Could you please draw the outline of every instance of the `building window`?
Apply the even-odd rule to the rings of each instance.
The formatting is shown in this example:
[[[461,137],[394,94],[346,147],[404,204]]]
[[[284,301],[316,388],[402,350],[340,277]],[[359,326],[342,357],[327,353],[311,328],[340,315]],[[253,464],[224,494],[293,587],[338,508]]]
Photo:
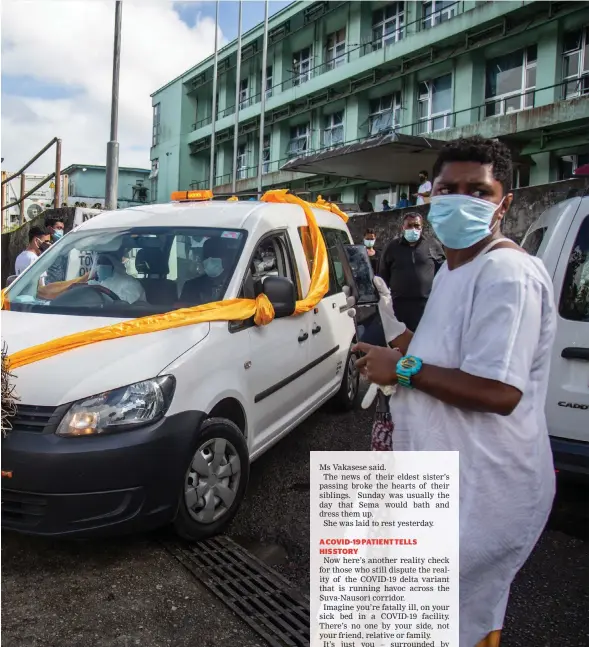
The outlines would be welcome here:
[[[152,142],[152,146],[158,145],[160,138],[160,103],[158,103],[153,106],[153,123]]]
[[[293,55],[293,85],[297,86],[310,80],[311,76],[311,63],[312,59],[311,52],[311,48],[307,47]]]
[[[559,158],[558,163],[558,180],[564,180],[569,179],[575,176],[576,169],[589,163],[589,152],[588,154],[574,155],[566,155]]]
[[[157,202],[158,196],[158,185],[159,163],[159,159],[152,160],[151,172],[148,178],[150,180],[151,202]]]
[[[346,51],[346,29],[344,28],[329,35],[326,42],[326,61],[327,69],[331,70],[338,67],[346,62],[345,49]]]
[[[418,92],[418,133],[429,133],[439,131],[451,127],[452,123],[452,110],[453,106],[452,87],[452,75],[448,74],[433,80],[419,83]]]
[[[238,146],[237,155],[236,166],[237,170],[236,173],[237,179],[244,179],[247,177],[248,161],[248,155],[247,144],[245,143]]]
[[[563,56],[563,67],[564,95],[565,99],[581,96],[589,93],[589,26],[585,29],[567,33],[564,37]]]
[[[239,99],[239,109],[243,109],[249,106],[248,98],[248,78],[240,80]]]
[[[428,29],[448,20],[456,16],[458,11],[458,2],[450,0],[432,0],[423,2],[422,7],[422,14],[423,18],[422,23],[424,29]]]
[[[389,45],[402,39],[404,34],[404,2],[394,2],[373,13],[373,26],[372,30],[373,40],[373,49],[380,49]]]
[[[560,316],[568,320],[580,322],[589,322],[589,217],[585,217],[579,230],[569,258],[564,280],[559,307]]]
[[[384,96],[370,102],[369,131],[369,135],[376,135],[380,133],[387,132],[399,126],[400,122],[401,100],[401,96],[398,92],[393,94]]]
[[[537,45],[526,48],[500,57],[487,62],[486,72],[485,109],[485,116],[487,117],[506,114],[533,107],[534,103],[534,90],[536,86]]]
[[[266,99],[270,98],[273,93],[273,67],[268,65],[266,72]]]
[[[263,156],[262,165],[262,173],[266,174],[270,172],[271,139],[270,135],[264,136],[263,145],[262,158]]]
[[[332,147],[343,143],[344,139],[343,111],[339,111],[326,116],[323,137],[323,143],[324,147]]]
[[[291,128],[291,136],[288,148],[288,156],[291,158],[305,154],[309,150],[310,128],[309,123],[299,125]]]

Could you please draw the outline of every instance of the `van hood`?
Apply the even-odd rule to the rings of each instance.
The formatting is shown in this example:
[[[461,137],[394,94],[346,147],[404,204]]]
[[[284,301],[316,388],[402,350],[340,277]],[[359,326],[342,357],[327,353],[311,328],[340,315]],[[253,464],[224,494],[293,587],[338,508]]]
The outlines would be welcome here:
[[[202,323],[159,332],[132,336],[97,343],[73,350],[13,370],[15,392],[22,404],[41,406],[57,406],[157,376],[174,360],[204,339],[209,334],[210,324]],[[1,311],[2,339],[6,344],[8,354],[64,336],[121,322],[125,319],[30,313],[11,311]]]

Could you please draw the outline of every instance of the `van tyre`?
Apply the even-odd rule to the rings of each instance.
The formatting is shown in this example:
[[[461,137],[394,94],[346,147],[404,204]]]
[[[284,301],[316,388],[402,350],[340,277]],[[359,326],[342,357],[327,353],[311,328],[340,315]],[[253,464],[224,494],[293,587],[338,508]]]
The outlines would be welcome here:
[[[174,524],[175,532],[186,540],[200,541],[222,533],[232,521],[244,498],[248,482],[250,465],[247,444],[243,434],[237,425],[225,418],[210,418],[203,423],[198,435],[197,448],[184,475],[177,514]]]
[[[356,355],[350,351],[348,355],[344,369],[344,373],[340,389],[334,397],[333,402],[337,410],[342,411],[349,411],[357,407],[359,396],[359,381],[360,375],[355,363],[357,359]]]

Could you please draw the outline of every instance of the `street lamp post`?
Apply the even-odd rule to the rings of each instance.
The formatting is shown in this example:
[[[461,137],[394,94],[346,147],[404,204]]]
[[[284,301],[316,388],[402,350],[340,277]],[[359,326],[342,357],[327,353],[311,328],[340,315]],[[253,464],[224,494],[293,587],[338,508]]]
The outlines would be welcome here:
[[[119,145],[117,141],[118,119],[119,82],[120,68],[121,33],[122,13],[122,0],[117,0],[115,12],[115,27],[113,61],[113,79],[112,83],[110,140],[107,145],[106,176],[105,199],[105,205],[108,210],[113,210],[117,208],[118,193]]]

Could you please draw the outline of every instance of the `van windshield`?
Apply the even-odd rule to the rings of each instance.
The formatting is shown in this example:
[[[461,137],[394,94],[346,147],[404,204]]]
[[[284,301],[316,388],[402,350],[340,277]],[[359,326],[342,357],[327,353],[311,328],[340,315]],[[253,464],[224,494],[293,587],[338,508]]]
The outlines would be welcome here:
[[[95,316],[136,317],[162,313],[180,308],[200,305],[223,299],[243,248],[247,234],[244,230],[227,230],[219,228],[192,228],[153,227],[149,228],[115,228],[74,231],[43,253],[6,292],[12,310],[73,315]]]

